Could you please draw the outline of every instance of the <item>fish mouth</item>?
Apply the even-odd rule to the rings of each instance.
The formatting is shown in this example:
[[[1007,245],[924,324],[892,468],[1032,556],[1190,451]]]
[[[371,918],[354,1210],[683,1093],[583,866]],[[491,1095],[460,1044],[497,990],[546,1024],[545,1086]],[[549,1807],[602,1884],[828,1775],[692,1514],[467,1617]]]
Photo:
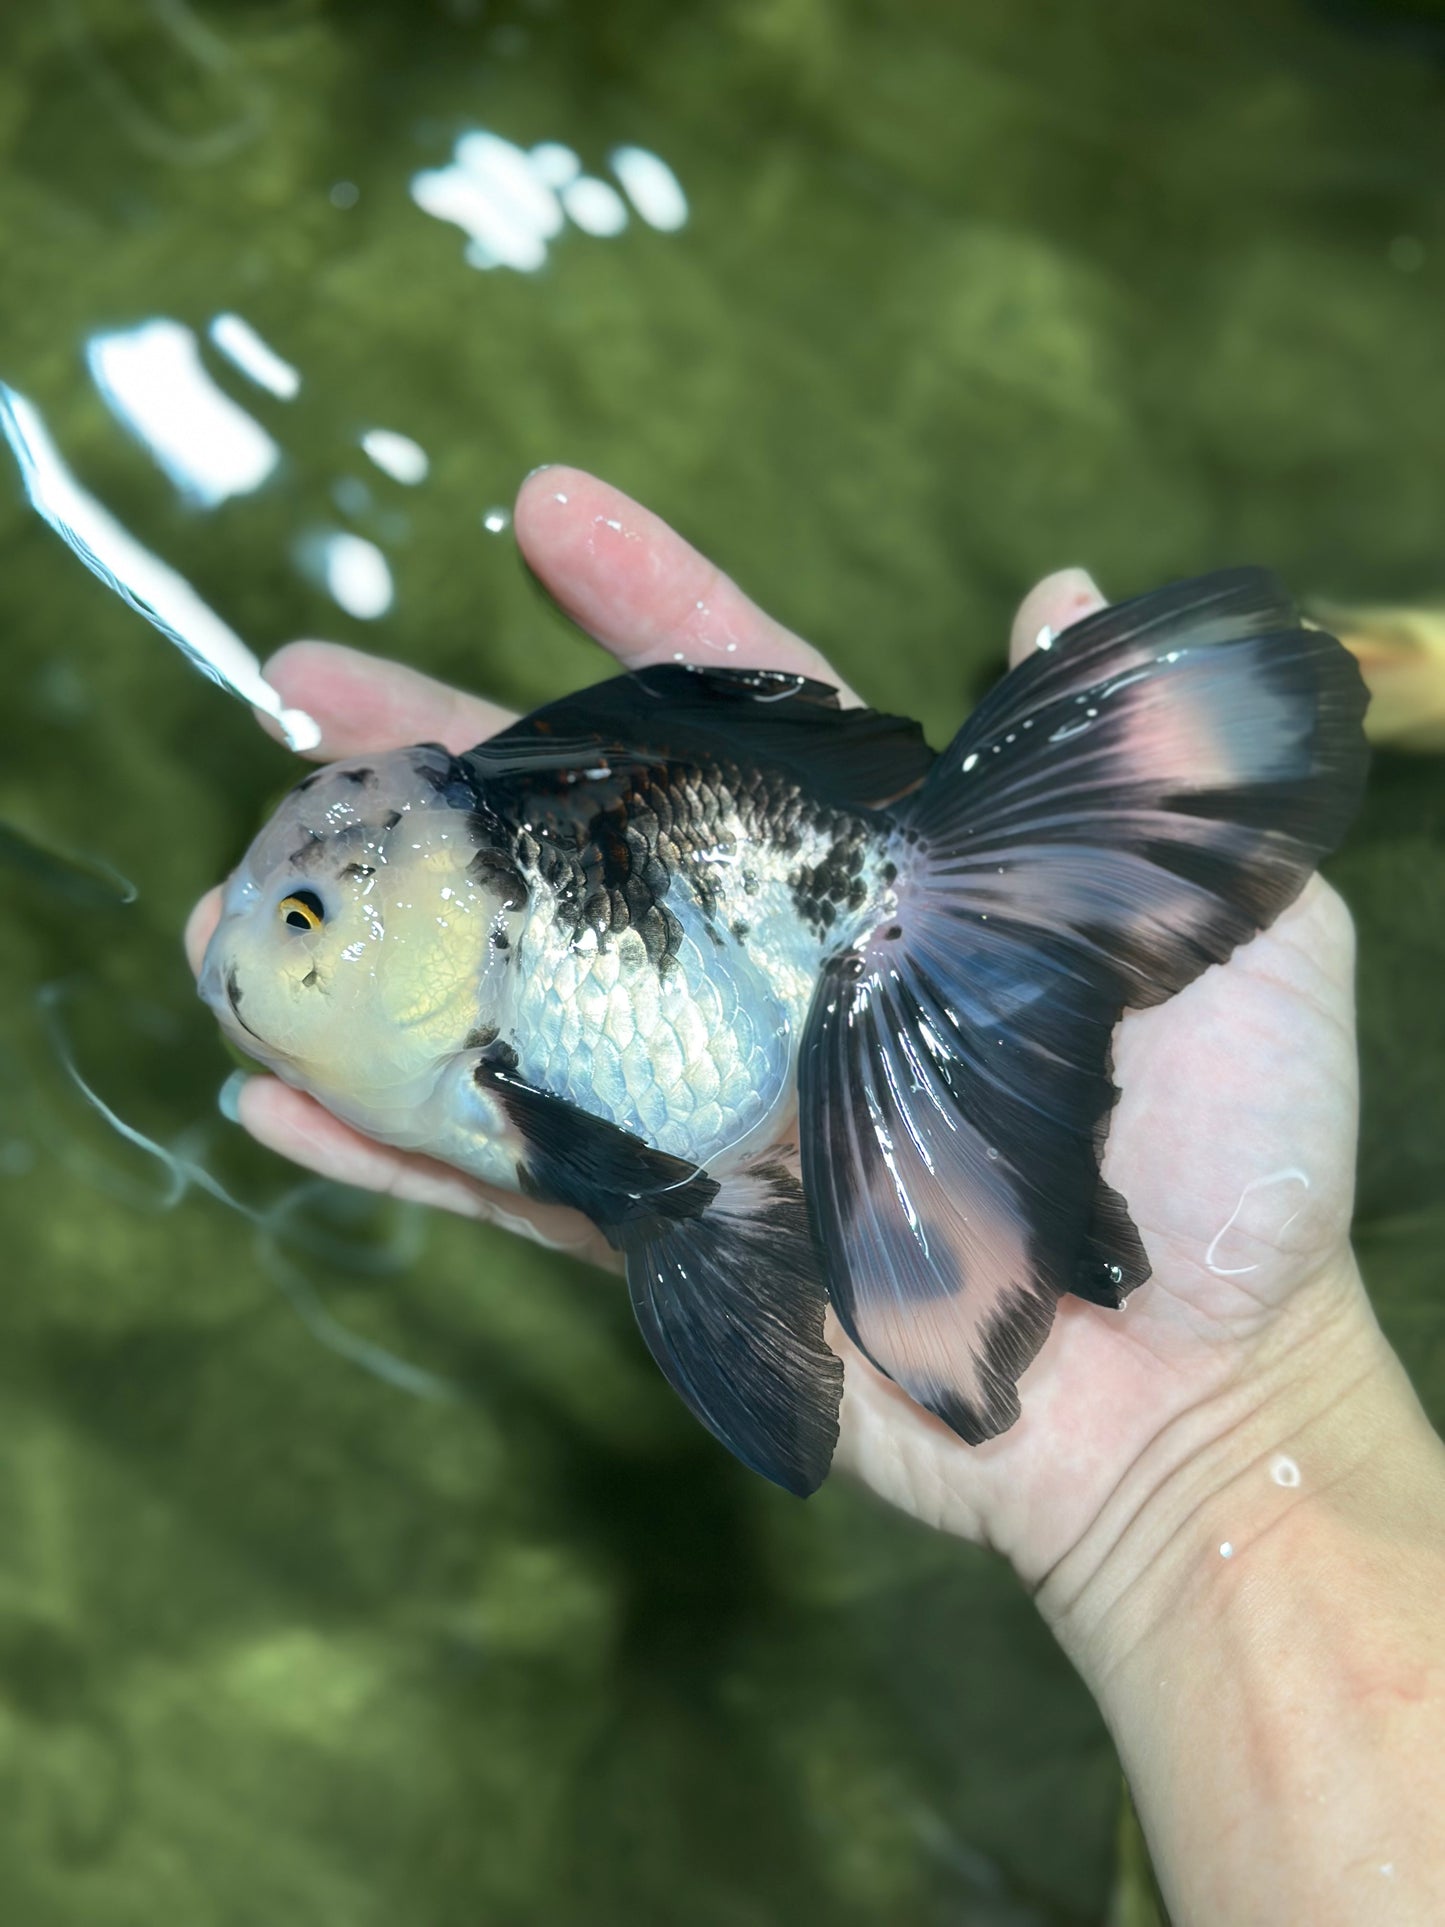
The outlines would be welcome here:
[[[231,1013],[243,1029],[259,1042],[265,1042],[243,1016],[240,1009],[242,998],[236,969],[234,965],[225,972],[224,987]]]
[[[204,962],[198,985],[199,995],[223,1021],[231,1020],[258,1043],[264,1045],[266,1040],[247,1022],[241,1011],[243,996],[235,964],[227,965],[219,955],[209,954]]]

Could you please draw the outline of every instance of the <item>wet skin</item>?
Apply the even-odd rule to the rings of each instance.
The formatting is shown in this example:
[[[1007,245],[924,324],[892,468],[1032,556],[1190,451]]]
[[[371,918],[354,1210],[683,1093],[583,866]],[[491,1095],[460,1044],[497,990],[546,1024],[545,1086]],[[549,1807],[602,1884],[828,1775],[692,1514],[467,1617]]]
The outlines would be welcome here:
[[[1116,1040],[1116,1079],[1122,1091],[1102,1171],[1127,1200],[1155,1270],[1121,1314],[1063,1299],[1049,1340],[1020,1383],[1024,1414],[1009,1432],[975,1449],[923,1412],[830,1328],[847,1377],[837,1461],[920,1519],[1003,1550],[1027,1583],[1037,1586],[1097,1523],[1112,1494],[1150,1468],[1196,1414],[1248,1409],[1282,1358],[1329,1347],[1360,1292],[1348,1251],[1356,1127],[1351,925],[1339,897],[1317,877],[1273,926],[1162,1006],[1125,1017]],[[655,516],[593,477],[557,467],[531,476],[518,497],[515,529],[526,560],[563,608],[626,669],[682,657],[792,670],[838,682],[817,652],[771,619]],[[324,1176],[504,1223],[548,1243],[610,1263],[602,1238],[577,1214],[486,1189],[436,1161],[387,1149],[346,1128],[314,1101],[268,1077],[254,1076],[240,1095],[240,1120],[256,1138]],[[311,713],[324,730],[317,761],[436,739],[458,753],[511,720],[503,710],[404,668],[321,642],[283,648],[265,670],[286,701]],[[1044,580],[1025,600],[1012,627],[1011,661],[1026,655],[1045,625],[1056,632],[1102,603],[1089,577],[1072,569]],[[194,967],[217,918],[217,891],[196,906],[186,936]]]

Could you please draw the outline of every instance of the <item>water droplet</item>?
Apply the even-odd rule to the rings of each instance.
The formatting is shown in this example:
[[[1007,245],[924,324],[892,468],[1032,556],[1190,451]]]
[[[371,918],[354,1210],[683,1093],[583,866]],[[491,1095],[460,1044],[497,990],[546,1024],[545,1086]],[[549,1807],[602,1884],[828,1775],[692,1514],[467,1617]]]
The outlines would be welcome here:
[[[1225,1541],[1219,1546],[1219,1553],[1222,1558],[1229,1559],[1233,1557],[1234,1549],[1231,1542]]]
[[[360,190],[355,182],[348,180],[338,180],[329,190],[329,200],[334,207],[341,210],[348,210],[357,205],[360,197]]]
[[[1301,1482],[1300,1470],[1296,1462],[1286,1455],[1280,1455],[1271,1464],[1271,1477],[1277,1485],[1286,1488],[1298,1488]]]
[[[986,1152],[987,1158],[991,1161],[997,1161],[1000,1154],[998,1148],[993,1146],[988,1146]]]
[[[510,524],[510,514],[505,507],[497,506],[487,510],[482,517],[483,526],[487,531],[495,534],[504,532]]]

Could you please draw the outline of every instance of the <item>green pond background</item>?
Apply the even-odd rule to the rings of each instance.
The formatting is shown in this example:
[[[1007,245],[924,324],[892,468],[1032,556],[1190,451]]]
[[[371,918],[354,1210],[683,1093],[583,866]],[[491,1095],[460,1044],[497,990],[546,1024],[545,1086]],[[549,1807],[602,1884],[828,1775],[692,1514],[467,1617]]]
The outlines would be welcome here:
[[[262,652],[298,633],[360,642],[525,707],[597,674],[596,654],[546,605],[485,515],[546,459],[590,465],[661,510],[884,706],[919,714],[939,742],[998,670],[1012,605],[1041,572],[1083,561],[1116,596],[1229,561],[1270,561],[1301,591],[1348,601],[1445,593],[1445,14],[1421,5],[870,0],[487,0],[35,0],[0,17],[0,375],[33,400],[80,478]],[[839,1485],[803,1507],[744,1473],[693,1424],[649,1364],[615,1285],[497,1233],[311,1184],[247,1142],[215,1103],[230,1063],[192,992],[178,944],[187,907],[231,863],[296,766],[74,560],[24,503],[14,465],[0,454],[0,1910],[7,1927],[652,1923],[1078,1923],[1151,1917],[1102,1723],[1005,1569]],[[1379,756],[1362,822],[1330,871],[1359,920],[1365,1110],[1358,1235],[1374,1297],[1437,1422],[1445,1419],[1445,762]],[[216,378],[285,445],[280,475],[210,515],[189,507],[105,410],[84,367],[87,335],[167,314],[199,330],[221,309],[242,312],[303,374],[300,397],[279,403],[210,356]],[[571,145],[594,174],[627,141],[662,155],[691,204],[681,231],[559,236],[541,273],[467,268],[460,232],[421,213],[406,189],[468,126]],[[381,544],[396,575],[395,609],[370,624],[348,619],[296,566],[299,540],[345,525]],[[415,437],[433,468],[412,490],[368,467],[356,436],[375,424]],[[448,1383],[451,1397],[406,1388],[345,1355],[357,1339]],[[174,1154],[170,1168],[117,1133],[77,1091],[67,1059],[122,1121]],[[174,1174],[209,1172],[249,1217]]]

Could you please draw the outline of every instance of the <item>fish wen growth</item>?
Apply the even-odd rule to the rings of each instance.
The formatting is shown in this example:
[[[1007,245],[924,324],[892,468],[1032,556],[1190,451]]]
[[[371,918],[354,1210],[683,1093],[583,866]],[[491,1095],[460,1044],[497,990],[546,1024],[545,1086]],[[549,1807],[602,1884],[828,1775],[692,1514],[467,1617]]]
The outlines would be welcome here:
[[[549,705],[460,756],[427,744],[323,767],[288,795],[229,881],[200,990],[240,1047],[359,1130],[529,1196],[578,1207],[623,1257],[633,1309],[652,1356],[694,1414],[745,1463],[799,1495],[824,1480],[837,1438],[843,1369],[825,1341],[826,1307],[871,1361],[970,1444],[1004,1432],[1020,1414],[1016,1381],[1044,1342],[1063,1293],[1116,1309],[1150,1272],[1127,1202],[1099,1176],[1112,1104],[1111,1034],[1123,1010],[1159,1004],[1276,918],[1349,825],[1364,781],[1364,688],[1353,660],[1329,635],[1305,628],[1271,575],[1233,570],[1094,613],[1007,674],[938,756],[912,721],[840,705],[832,688],[790,673],[665,666],[614,679]]]

